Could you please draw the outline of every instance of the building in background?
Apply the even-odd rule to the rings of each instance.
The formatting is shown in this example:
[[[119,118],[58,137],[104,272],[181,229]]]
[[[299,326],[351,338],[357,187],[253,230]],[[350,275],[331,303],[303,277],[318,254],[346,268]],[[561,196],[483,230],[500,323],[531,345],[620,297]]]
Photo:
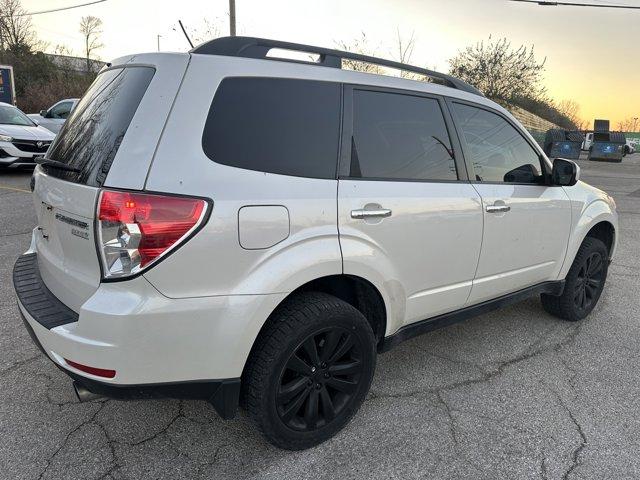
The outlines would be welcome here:
[[[78,57],[65,55],[51,54],[45,53],[45,56],[55,65],[62,70],[75,73],[97,73],[107,63],[97,60],[90,59],[88,63],[89,65],[89,72],[87,69],[87,59],[83,57]]]

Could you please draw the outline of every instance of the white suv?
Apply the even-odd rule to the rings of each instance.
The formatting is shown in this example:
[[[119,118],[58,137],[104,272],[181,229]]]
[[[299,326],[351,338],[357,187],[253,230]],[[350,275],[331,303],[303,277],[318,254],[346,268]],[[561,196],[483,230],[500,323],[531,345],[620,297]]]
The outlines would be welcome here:
[[[551,164],[535,141],[508,112],[456,78],[414,67],[339,51],[237,36],[213,40],[186,54],[152,53],[119,58],[105,68],[75,108],[33,178],[34,200],[39,222],[29,250],[15,263],[14,284],[27,328],[49,358],[72,378],[80,399],[101,395],[122,398],[156,395],[208,399],[223,418],[231,418],[241,404],[270,442],[286,449],[303,449],[328,439],[345,426],[366,397],[373,375],[377,354],[408,338],[540,293],[545,310],[570,322],[587,317],[600,297],[617,240],[617,215],[612,197],[579,181],[576,163],[559,159]],[[417,72],[433,79],[430,83],[340,69],[344,58]],[[315,53],[316,63],[273,57],[275,49]]]

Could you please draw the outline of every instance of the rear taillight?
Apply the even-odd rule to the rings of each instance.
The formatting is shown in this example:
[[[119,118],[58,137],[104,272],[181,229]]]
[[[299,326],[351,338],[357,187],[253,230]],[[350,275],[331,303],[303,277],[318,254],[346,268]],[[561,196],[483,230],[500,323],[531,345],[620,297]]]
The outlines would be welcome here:
[[[151,194],[124,192],[106,190],[101,192],[98,206],[98,243],[105,278],[126,277],[137,273],[155,262],[184,241],[203,222],[208,206],[207,202],[201,199]]]

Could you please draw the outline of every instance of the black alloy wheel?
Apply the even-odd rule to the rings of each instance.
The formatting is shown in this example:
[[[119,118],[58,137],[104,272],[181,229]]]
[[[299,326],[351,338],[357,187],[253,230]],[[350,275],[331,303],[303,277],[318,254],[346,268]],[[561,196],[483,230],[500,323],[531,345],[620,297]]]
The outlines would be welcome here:
[[[588,236],[583,241],[566,276],[564,289],[561,295],[557,296],[546,294],[541,295],[542,305],[548,313],[567,321],[578,321],[584,319],[596,306],[605,286],[609,262],[609,252],[607,246],[600,239]]]
[[[375,369],[377,340],[367,319],[360,311],[350,304],[329,294],[318,292],[301,292],[284,301],[272,315],[256,342],[243,373],[241,399],[251,418],[268,441],[281,448],[299,450],[315,446],[331,438],[347,425],[362,404],[369,390]]]
[[[302,431],[311,431],[325,426],[331,423],[351,401],[356,393],[363,369],[363,362],[361,357],[362,347],[360,339],[345,327],[333,327],[312,334],[302,342],[290,357],[281,372],[276,401],[278,414],[283,423],[293,430]]]
[[[584,311],[589,310],[593,307],[599,296],[602,289],[603,283],[604,262],[600,252],[592,252],[580,266],[574,288],[574,300],[576,308]]]

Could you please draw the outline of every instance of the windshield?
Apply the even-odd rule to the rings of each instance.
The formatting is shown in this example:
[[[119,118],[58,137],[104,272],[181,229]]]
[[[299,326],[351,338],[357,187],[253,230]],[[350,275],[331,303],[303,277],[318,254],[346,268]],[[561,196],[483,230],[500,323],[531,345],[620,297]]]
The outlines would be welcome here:
[[[10,125],[27,126],[35,126],[35,123],[30,120],[25,114],[15,107],[6,105],[0,105],[0,124]]]

